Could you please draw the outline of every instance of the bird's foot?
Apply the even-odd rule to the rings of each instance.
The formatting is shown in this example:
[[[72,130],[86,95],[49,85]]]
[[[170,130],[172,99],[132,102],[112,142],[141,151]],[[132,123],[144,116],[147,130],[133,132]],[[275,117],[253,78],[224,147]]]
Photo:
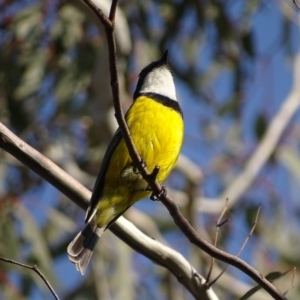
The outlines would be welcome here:
[[[147,166],[147,164],[143,158],[141,156],[141,159],[139,163],[140,165],[141,163],[142,168],[146,168]],[[139,174],[140,172],[138,169],[137,165],[133,163],[133,173],[135,174]]]
[[[151,200],[154,201],[160,201],[161,196],[162,197],[165,197],[167,194],[167,188],[165,186],[161,186],[161,189],[159,193],[157,194],[153,192],[152,193],[150,197]]]

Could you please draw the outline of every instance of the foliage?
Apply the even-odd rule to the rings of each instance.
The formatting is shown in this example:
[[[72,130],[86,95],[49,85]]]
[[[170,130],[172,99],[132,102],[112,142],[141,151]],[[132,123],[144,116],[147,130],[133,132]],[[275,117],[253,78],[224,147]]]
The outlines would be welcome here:
[[[253,0],[247,1],[173,1],[121,1],[120,6],[130,30],[130,38],[127,42],[133,46],[130,52],[120,51],[120,77],[124,106],[126,110],[139,70],[148,62],[155,59],[168,47],[170,54],[170,65],[174,74],[186,121],[186,135],[183,153],[191,158],[204,174],[204,184],[194,187],[181,172],[175,171],[167,182],[171,189],[183,192],[188,200],[178,204],[201,233],[209,234],[212,239],[219,214],[201,214],[201,202],[194,196],[217,197],[243,169],[246,162],[263,137],[270,122],[291,88],[292,74],[287,64],[298,48],[297,35],[299,30],[291,6],[289,13],[274,2]],[[103,88],[99,96],[95,86],[107,86],[108,76],[106,47],[104,35],[89,13],[76,1],[0,1],[0,121],[6,124],[22,138],[92,189],[103,153],[112,134],[110,94]],[[168,273],[134,252],[108,232],[99,245],[91,270],[84,278],[80,277],[66,258],[66,246],[83,220],[83,213],[48,184],[40,180],[35,174],[1,151],[0,156],[0,256],[38,265],[63,299],[178,299],[191,298]],[[231,221],[220,229],[218,247],[235,254],[251,229],[258,204],[263,203],[261,216],[253,237],[241,257],[264,274],[289,268],[298,265],[300,239],[298,218],[300,211],[297,201],[299,193],[299,116],[296,116],[285,132],[273,154],[252,186],[230,210]],[[151,216],[166,242],[179,251],[203,274],[210,260],[198,250],[193,249],[181,235],[161,205],[144,201],[135,206]],[[34,273],[1,263],[0,278],[0,297],[6,299],[22,299],[49,298],[49,292]],[[220,299],[238,298],[239,292],[231,290],[219,281],[216,285]],[[248,284],[254,284],[248,279],[230,268],[227,273]],[[289,288],[290,278],[285,276],[278,280],[280,289],[284,291]],[[292,299],[296,299],[300,292],[296,286],[290,293]]]

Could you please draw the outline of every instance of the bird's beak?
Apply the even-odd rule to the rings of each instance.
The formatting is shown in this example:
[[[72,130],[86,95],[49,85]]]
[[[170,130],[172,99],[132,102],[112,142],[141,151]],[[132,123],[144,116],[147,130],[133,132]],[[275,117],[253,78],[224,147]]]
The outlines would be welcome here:
[[[161,63],[162,62],[166,64],[168,63],[168,50],[166,50],[163,55],[161,59]]]

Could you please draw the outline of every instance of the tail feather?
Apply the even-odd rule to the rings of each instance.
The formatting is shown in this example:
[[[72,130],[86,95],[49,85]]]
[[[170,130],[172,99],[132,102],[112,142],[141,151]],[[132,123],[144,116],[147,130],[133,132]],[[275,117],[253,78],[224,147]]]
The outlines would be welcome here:
[[[86,271],[89,262],[94,250],[96,243],[103,233],[106,227],[98,227],[96,223],[92,221],[88,223],[84,229],[79,233],[69,245],[67,249],[68,254],[70,261],[76,265],[76,269],[81,272],[82,275],[84,275]]]

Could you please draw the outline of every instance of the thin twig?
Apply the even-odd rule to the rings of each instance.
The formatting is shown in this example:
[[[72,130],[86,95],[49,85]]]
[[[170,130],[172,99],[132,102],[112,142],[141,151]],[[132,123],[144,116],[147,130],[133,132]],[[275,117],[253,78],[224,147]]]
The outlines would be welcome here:
[[[250,232],[246,238],[242,246],[236,255],[237,256],[239,256],[241,252],[242,252],[248,241],[252,235],[257,225],[259,215],[261,208],[261,204],[260,204],[257,211],[254,223],[252,227]]]
[[[116,11],[118,3],[118,0],[116,0],[112,1],[110,12],[109,17],[109,18],[112,23],[112,26],[114,26],[115,20]]]
[[[39,276],[44,282],[47,286],[52,294],[56,300],[59,300],[59,298],[52,287],[49,282],[46,278],[41,272],[36,265],[32,266],[27,265],[13,260],[4,258],[5,257],[0,257],[0,260],[4,262],[14,264],[28,269],[32,270],[39,275]]]
[[[97,7],[92,1],[88,0],[83,0],[94,12],[98,17],[101,21],[101,22],[104,26],[106,29],[106,27],[111,28],[113,26],[110,18],[107,17],[100,8]]]
[[[167,208],[175,223],[192,243],[215,258],[225,261],[235,266],[239,265],[242,271],[264,286],[265,290],[269,292],[275,299],[285,299],[285,297],[269,282],[258,273],[255,269],[236,257],[218,249],[204,240],[200,238],[195,230],[183,216],[176,205],[168,195],[162,192],[162,188],[158,182],[152,178],[151,173],[149,173],[134,144],[132,139],[123,114],[119,97],[116,50],[116,45],[114,35],[114,19],[110,20],[112,25],[107,26],[107,22],[104,20],[102,11],[93,7],[95,7],[94,3],[89,0],[84,0],[85,3],[92,8],[104,26],[107,38],[111,79],[111,86],[116,119],[128,150],[130,157],[142,176],[151,188],[154,194],[165,206]],[[118,0],[114,0],[111,9],[110,16],[114,17],[117,4]]]
[[[296,274],[296,267],[293,267],[292,270],[292,279],[290,287],[286,290],[287,291],[282,294],[285,295],[290,291],[290,290],[294,288],[294,282]]]
[[[250,232],[246,238],[243,244],[236,255],[236,257],[240,257],[239,256],[243,250],[254,231],[258,221],[258,217],[261,209],[261,204],[260,204],[256,214],[255,221],[252,227]],[[229,266],[229,264],[227,264],[220,274],[211,282],[209,283],[209,287],[210,287],[225,273]]]
[[[115,116],[119,126],[121,132],[125,142],[128,149],[129,154],[134,163],[136,167],[140,172],[142,176],[150,176],[150,173],[146,169],[142,159],[139,155],[137,150],[133,143],[130,133],[125,120],[121,105],[119,98],[119,89],[117,67],[116,44],[114,34],[115,11],[117,7],[118,0],[114,0],[112,3],[110,13],[110,18],[108,19],[98,7],[90,0],[83,0],[95,13],[105,28],[107,39],[108,44],[109,62],[110,69],[111,79],[110,83],[113,97],[113,101],[115,112]],[[161,188],[158,190],[161,191]]]
[[[217,247],[217,243],[218,237],[219,229],[224,223],[223,221],[222,224],[220,224],[223,217],[228,208],[228,198],[226,198],[226,201],[225,206],[216,224],[216,230],[214,242],[214,246]],[[210,278],[212,271],[215,259],[212,256],[210,267],[206,278],[206,282],[209,283]],[[227,222],[228,220],[228,219],[224,221]]]
[[[156,179],[153,179],[152,173],[149,173],[134,144],[129,130],[126,123],[124,116],[119,98],[119,93],[118,76],[117,69],[116,46],[114,34],[114,19],[110,19],[110,25],[109,25],[102,11],[98,8],[95,5],[91,0],[84,0],[85,3],[92,8],[104,26],[107,38],[108,46],[109,58],[109,62],[111,78],[111,86],[116,119],[125,142],[128,149],[129,154],[134,164],[139,171],[142,176],[147,182],[155,195],[162,195],[162,189]],[[113,0],[110,13],[110,17],[114,18],[118,0]],[[162,196],[157,198],[161,201]]]

